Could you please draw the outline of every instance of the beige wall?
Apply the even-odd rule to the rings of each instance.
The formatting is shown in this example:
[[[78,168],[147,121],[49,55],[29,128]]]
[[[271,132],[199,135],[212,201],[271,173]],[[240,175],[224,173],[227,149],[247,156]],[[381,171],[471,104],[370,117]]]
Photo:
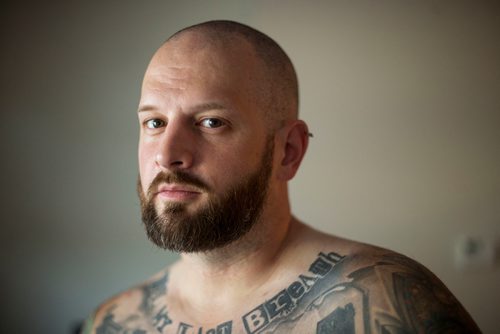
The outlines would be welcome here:
[[[171,32],[190,24],[216,18],[234,19],[261,29],[277,40],[289,54],[297,67],[301,89],[301,115],[309,124],[314,135],[303,166],[290,188],[295,215],[321,230],[398,250],[422,262],[444,280],[475,318],[485,333],[496,333],[500,295],[500,272],[498,265],[465,272],[458,271],[453,264],[453,241],[462,234],[500,237],[500,7],[492,1],[159,1],[92,1],[6,5],[2,13],[2,109],[1,113],[2,191],[2,291],[6,332],[27,333],[66,333],[71,323],[88,314],[101,300],[143,278],[176,259],[174,255],[162,253],[147,242],[139,222],[138,204],[135,195],[137,126],[134,114],[138,99],[141,75],[153,51]]]

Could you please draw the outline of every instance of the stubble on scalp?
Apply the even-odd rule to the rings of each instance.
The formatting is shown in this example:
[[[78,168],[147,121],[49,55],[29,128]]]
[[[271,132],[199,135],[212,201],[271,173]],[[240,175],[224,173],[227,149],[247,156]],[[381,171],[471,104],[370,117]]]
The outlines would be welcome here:
[[[174,42],[181,39],[187,34],[196,34],[200,36],[198,40],[197,48],[211,47],[226,51],[231,47],[235,47],[243,42],[249,45],[256,58],[260,63],[258,83],[254,85],[254,95],[257,99],[264,117],[267,121],[269,133],[281,128],[287,120],[298,118],[298,109],[299,99],[297,75],[290,59],[277,42],[265,34],[249,26],[237,22],[225,20],[215,20],[194,25],[181,30],[169,37],[165,43]]]

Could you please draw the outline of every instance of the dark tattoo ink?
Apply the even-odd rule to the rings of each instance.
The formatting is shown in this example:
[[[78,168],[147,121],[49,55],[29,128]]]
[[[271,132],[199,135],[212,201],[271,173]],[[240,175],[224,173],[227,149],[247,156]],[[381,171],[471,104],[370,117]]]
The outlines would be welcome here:
[[[163,306],[153,319],[153,324],[157,330],[161,333],[163,333],[163,331],[164,327],[172,323],[172,320],[170,319],[166,310],[166,306]]]
[[[398,266],[391,273],[392,288],[389,297],[396,311],[396,316],[382,313],[377,314],[375,326],[382,333],[404,332],[413,333],[478,333],[479,329],[475,325],[461,305],[442,283],[411,260],[401,255],[393,254],[377,264],[379,268]]]
[[[355,313],[353,305],[350,303],[343,308],[340,307],[336,309],[326,317],[317,323],[317,327],[316,334],[355,334],[354,319],[354,313]]]
[[[190,328],[194,327],[190,325],[182,322],[179,325],[177,332],[177,334],[187,334],[187,332]]]
[[[142,329],[128,329],[125,324],[129,321],[132,321],[137,317],[133,316],[129,316],[124,322],[124,324],[120,324],[114,320],[114,315],[112,312],[115,307],[111,307],[107,312],[101,325],[96,328],[96,334],[147,334],[147,331]]]
[[[299,275],[299,278],[300,280],[303,284],[306,289],[307,289],[313,286],[317,279],[316,277],[312,277],[304,275]]]
[[[217,326],[215,334],[231,334],[232,332],[232,321],[227,321],[229,322],[226,322]]]
[[[243,325],[247,334],[309,332],[316,323],[316,334],[365,333],[397,334],[416,333],[481,333],[460,304],[439,280],[419,264],[404,256],[392,253],[387,254],[377,263],[349,271],[350,266],[357,261],[355,256],[346,257],[333,253],[319,253],[317,258],[312,262],[306,274],[299,275],[297,280],[268,300],[252,309],[242,317]]]
[[[291,297],[287,290],[282,290],[282,291],[272,298],[272,299],[265,303],[265,307],[267,310],[270,318],[274,318],[279,315],[283,315],[285,316],[289,314],[292,310],[294,305]]]
[[[141,304],[140,309],[148,315],[153,310],[155,301],[161,296],[165,296],[166,292],[166,288],[168,279],[168,275],[165,273],[162,277],[155,281],[149,284],[142,288],[143,295],[143,299]]]
[[[460,304],[439,280],[417,263],[401,255],[390,253],[384,256],[376,263],[351,269],[353,264],[359,263],[356,256],[345,257],[333,252],[326,254],[321,252],[310,265],[307,272],[299,275],[295,281],[242,316],[242,326],[247,334],[280,333],[309,333],[315,329],[316,334],[358,334],[369,333],[392,334],[427,333],[481,333]],[[147,334],[151,330],[163,333],[174,323],[168,314],[168,307],[161,302],[167,291],[167,275],[142,288],[142,300],[136,312],[123,320],[118,321],[114,310],[115,306],[108,309],[101,324],[97,328],[97,334]],[[233,321],[227,321],[213,328],[206,329],[183,322],[174,321],[178,325],[176,334],[232,334]],[[144,316],[149,319],[149,323],[142,323]]]
[[[150,283],[142,288],[142,292],[143,296],[141,306],[140,304],[140,309],[146,316],[150,318],[154,327],[159,333],[163,333],[166,326],[167,326],[173,323],[169,316],[167,310],[167,306],[162,306],[157,312],[158,306],[154,305],[160,298],[166,296],[166,290],[168,279],[167,272],[162,277]]]
[[[232,321],[228,321],[219,325],[215,328],[207,329],[209,330],[204,331],[202,327],[198,328],[198,330],[194,332],[194,326],[181,322],[178,327],[177,334],[231,334],[232,332]]]
[[[326,275],[331,269],[333,265],[320,257],[318,257],[309,268],[309,271],[318,276],[322,277]]]
[[[306,275],[299,275],[299,279],[290,284],[287,288],[281,291],[269,300],[253,309],[242,317],[244,328],[248,334],[260,333],[263,329],[267,332],[272,332],[282,323],[288,323],[297,321],[305,311],[304,308],[310,304],[313,300],[322,294],[331,278],[325,279],[325,277],[331,273],[336,265],[342,261],[343,257],[335,253],[324,254],[319,252],[317,259],[311,265],[309,269],[310,274]]]
[[[96,333],[99,334],[109,334],[120,333],[123,329],[119,324],[114,321],[114,315],[110,313],[108,313],[104,318],[103,322],[102,323],[98,328],[97,326]]]

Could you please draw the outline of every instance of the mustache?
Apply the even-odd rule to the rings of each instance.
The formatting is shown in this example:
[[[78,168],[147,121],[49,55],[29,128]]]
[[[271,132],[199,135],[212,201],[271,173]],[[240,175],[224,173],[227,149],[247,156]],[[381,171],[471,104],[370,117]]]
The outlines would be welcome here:
[[[193,186],[201,190],[206,191],[210,190],[209,186],[199,178],[195,176],[185,172],[181,171],[175,171],[171,172],[159,172],[155,177],[151,183],[148,189],[148,197],[151,197],[158,189],[159,185],[164,183],[168,184],[172,183],[188,185]]]

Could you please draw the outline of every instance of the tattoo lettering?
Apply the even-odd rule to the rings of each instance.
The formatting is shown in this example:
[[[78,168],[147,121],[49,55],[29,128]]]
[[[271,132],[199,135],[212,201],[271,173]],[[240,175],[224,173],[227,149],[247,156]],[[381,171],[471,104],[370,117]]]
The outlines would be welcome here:
[[[303,284],[305,289],[311,288],[314,284],[316,282],[317,278],[304,275],[299,275],[299,278],[302,283]],[[295,283],[296,282],[292,283],[295,284]],[[300,282],[299,283],[300,285]]]
[[[198,328],[198,331],[195,331],[192,325],[187,324],[182,322],[179,325],[177,332],[177,334],[231,334],[232,332],[232,321],[228,321],[219,325],[215,328],[209,329],[205,331],[204,331],[202,327]]]
[[[392,253],[384,255],[381,261],[355,270],[349,270],[357,257],[346,257],[333,253],[319,253],[318,257],[312,262],[307,273],[298,276],[297,280],[268,300],[254,308],[242,317],[243,326],[247,334],[280,333],[309,333],[316,323],[316,334],[409,333],[481,333],[460,304],[439,280],[416,262],[404,256]]]
[[[163,331],[164,327],[172,323],[172,320],[170,319],[166,310],[166,306],[163,306],[153,319],[153,324],[158,331],[158,332],[163,333]]]
[[[125,320],[123,324],[117,323],[114,319],[114,315],[112,312],[115,307],[111,307],[107,312],[101,325],[96,328],[96,334],[147,334],[147,331],[142,329],[127,329],[127,323],[134,320],[134,316],[129,317]]]
[[[189,329],[193,327],[194,326],[188,325],[190,324],[186,324],[182,322],[179,325],[177,332],[177,334],[187,334]]]
[[[316,260],[311,265],[309,269],[310,274],[306,275],[299,275],[299,279],[290,284],[287,288],[281,291],[269,300],[253,309],[242,317],[245,330],[249,334],[257,333],[267,328],[272,324],[276,325],[283,319],[294,313],[298,313],[297,308],[303,306],[303,300],[315,297],[320,291],[324,289],[324,279],[343,258],[343,257],[336,253],[325,254],[321,252]]]
[[[217,326],[216,331],[212,333],[214,334],[231,334],[232,332],[232,321],[229,321]],[[207,332],[207,334],[213,334],[208,332]],[[212,331],[214,331],[213,329]]]
[[[361,266],[361,257],[351,256],[342,256],[333,252],[326,254],[321,251],[310,265],[307,272],[301,274],[285,288],[252,309],[241,317],[240,325],[247,334],[294,333],[310,333],[315,329],[315,334],[351,334],[378,333],[382,334],[423,333],[481,333],[460,304],[439,280],[414,261],[398,254],[388,253],[382,256],[380,261]],[[122,320],[115,311],[116,305],[108,309],[101,324],[97,328],[97,334],[145,334],[154,331],[161,333],[174,329],[174,321],[169,317],[167,305],[162,302],[167,290],[167,274],[141,289],[142,297],[135,313]],[[196,325],[175,321],[177,328],[176,334],[231,334],[233,330],[233,321],[227,321],[213,328],[204,328]]]

